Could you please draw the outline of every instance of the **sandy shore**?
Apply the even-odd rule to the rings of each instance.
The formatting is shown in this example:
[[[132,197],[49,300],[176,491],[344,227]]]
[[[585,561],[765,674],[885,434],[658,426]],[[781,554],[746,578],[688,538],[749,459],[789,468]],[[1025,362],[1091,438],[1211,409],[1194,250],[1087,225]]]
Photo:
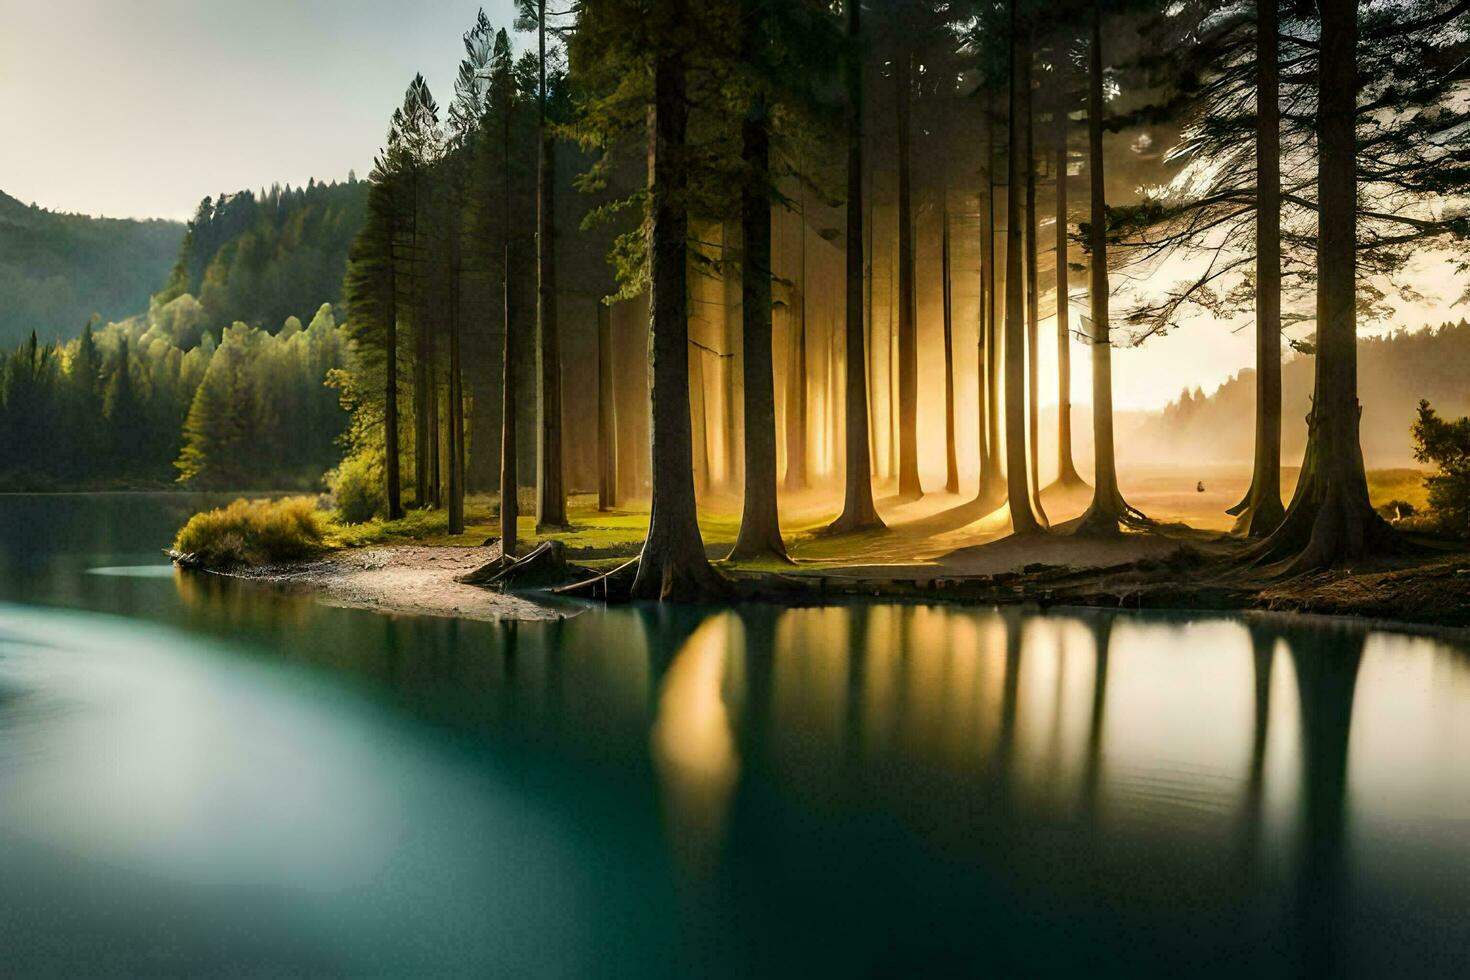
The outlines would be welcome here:
[[[394,545],[334,552],[320,559],[298,565],[251,568],[233,574],[240,578],[266,582],[309,593],[322,603],[339,607],[368,609],[387,614],[437,616],[482,621],[550,621],[575,615],[582,607],[570,601],[543,601],[456,582],[455,578],[499,556],[499,546],[473,547]]]

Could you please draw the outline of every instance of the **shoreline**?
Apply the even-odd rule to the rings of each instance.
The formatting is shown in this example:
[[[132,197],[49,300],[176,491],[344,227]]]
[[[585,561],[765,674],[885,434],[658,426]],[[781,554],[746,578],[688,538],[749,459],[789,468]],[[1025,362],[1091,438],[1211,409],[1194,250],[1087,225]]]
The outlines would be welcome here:
[[[733,589],[728,602],[760,602],[796,606],[859,600],[984,605],[1323,616],[1470,641],[1470,551],[1451,551],[1362,568],[1330,570],[1278,581],[1245,577],[1229,563],[1241,546],[1237,540],[1179,530],[1127,535],[1097,543],[1054,537],[1029,541],[1005,539],[969,548],[940,560],[908,564],[833,565],[823,562],[801,563],[787,570],[720,567]],[[590,609],[590,601],[567,598],[546,590],[503,591],[456,581],[457,577],[499,557],[498,545],[461,546],[395,542],[336,551],[299,563],[201,572],[308,594],[326,605],[366,609],[389,615],[424,615],[484,621],[556,621]]]

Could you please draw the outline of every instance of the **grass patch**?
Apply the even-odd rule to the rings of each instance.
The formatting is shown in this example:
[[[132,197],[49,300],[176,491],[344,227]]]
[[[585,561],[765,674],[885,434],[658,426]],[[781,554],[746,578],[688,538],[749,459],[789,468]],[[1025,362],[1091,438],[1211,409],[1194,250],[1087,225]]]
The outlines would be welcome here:
[[[325,541],[326,521],[312,497],[290,497],[274,500],[254,500],[238,499],[224,507],[195,514],[177,534],[173,545],[176,551],[189,555],[206,567],[219,568],[297,561],[322,551]]]

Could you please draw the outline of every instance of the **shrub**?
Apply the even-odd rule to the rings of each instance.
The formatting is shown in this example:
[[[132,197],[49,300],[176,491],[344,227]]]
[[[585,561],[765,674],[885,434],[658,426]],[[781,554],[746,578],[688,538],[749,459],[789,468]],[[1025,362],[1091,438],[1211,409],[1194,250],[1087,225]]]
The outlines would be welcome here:
[[[386,503],[381,466],[373,463],[365,456],[349,457],[328,476],[328,484],[332,492],[339,521],[345,524],[362,524],[386,512]]]
[[[293,497],[276,500],[237,500],[225,507],[195,514],[177,534],[174,544],[175,551],[192,555],[204,567],[223,568],[244,565],[257,565],[300,560],[321,550],[324,530],[323,522],[313,497]]]
[[[1461,537],[1470,537],[1470,417],[1451,421],[1439,418],[1427,401],[1421,401],[1412,433],[1416,443],[1415,456],[1419,461],[1436,464],[1438,472],[1425,479],[1431,515],[1435,524],[1441,531]]]

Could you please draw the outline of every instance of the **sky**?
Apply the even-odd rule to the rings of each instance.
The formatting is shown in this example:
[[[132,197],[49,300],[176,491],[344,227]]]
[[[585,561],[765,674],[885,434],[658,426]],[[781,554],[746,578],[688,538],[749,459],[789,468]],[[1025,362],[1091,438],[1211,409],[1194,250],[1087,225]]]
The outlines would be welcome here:
[[[423,72],[441,106],[448,103],[462,47],[460,39],[482,5],[495,25],[511,27],[513,0],[101,0],[0,0],[0,105],[6,106],[6,135],[0,145],[0,191],[51,209],[117,217],[186,219],[205,195],[309,179],[344,179],[351,168],[364,177],[386,133],[389,116],[415,72]]]

